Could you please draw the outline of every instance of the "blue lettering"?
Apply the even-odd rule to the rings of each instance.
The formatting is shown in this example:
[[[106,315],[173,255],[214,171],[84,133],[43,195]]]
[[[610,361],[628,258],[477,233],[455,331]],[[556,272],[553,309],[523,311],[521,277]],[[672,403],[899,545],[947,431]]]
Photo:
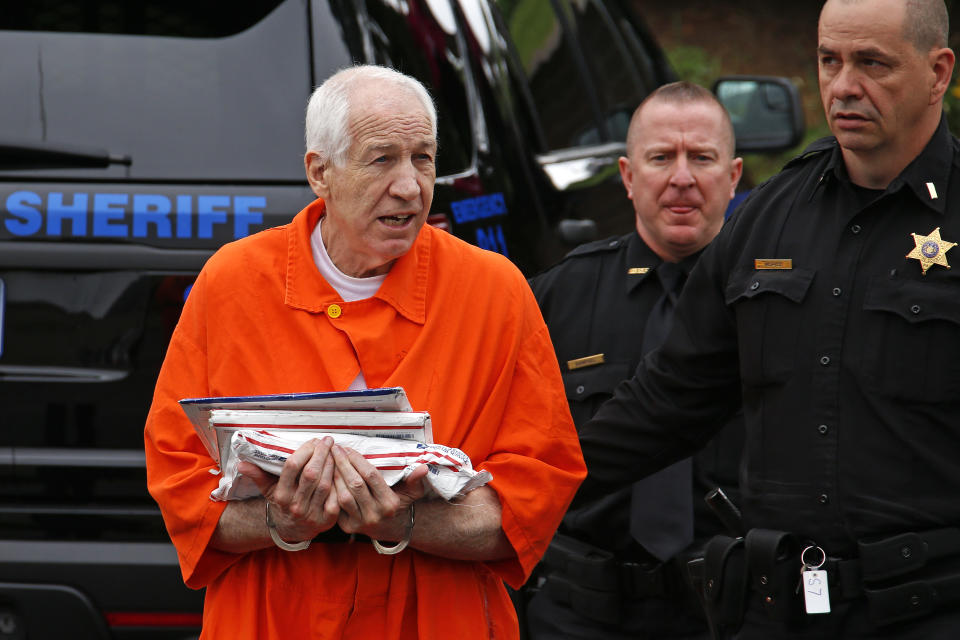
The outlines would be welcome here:
[[[234,198],[234,238],[238,239],[249,235],[251,225],[255,225],[262,224],[263,216],[262,209],[266,208],[266,199],[263,197],[246,197],[238,196]],[[254,211],[253,208],[257,208],[262,211]]]
[[[477,246],[492,251],[508,256],[504,233],[500,224],[489,227],[476,229]]]
[[[96,193],[94,197],[93,214],[93,235],[99,237],[113,237],[122,238],[128,236],[129,230],[126,225],[112,222],[123,219],[125,212],[124,207],[128,204],[129,194]]]
[[[9,219],[5,220],[5,227],[11,233],[18,236],[23,236],[35,234],[41,229],[43,221],[41,210],[29,205],[42,206],[42,199],[37,193],[26,191],[17,191],[10,194],[6,201],[6,208],[8,212],[20,220]]]
[[[500,246],[502,255],[509,257],[509,255],[502,227],[499,223],[495,227],[496,236]]]
[[[86,228],[88,195],[84,193],[73,194],[73,205],[65,205],[62,193],[51,191],[48,195],[47,210],[47,236],[58,236],[63,235],[61,222],[65,219],[71,220],[71,235],[76,236],[85,236],[87,232]]]
[[[227,220],[227,211],[217,209],[214,207],[221,207],[229,210],[230,204],[230,196],[198,196],[197,214],[198,222],[197,237],[202,238],[212,238],[213,234],[213,225],[219,223],[225,223]]]
[[[168,216],[171,209],[170,199],[160,195],[135,194],[133,198],[133,237],[148,237],[147,229],[150,223],[156,226],[156,238],[171,238],[171,224]]]
[[[176,199],[177,204],[176,223],[176,238],[191,238],[191,214],[192,210],[191,201],[191,196],[187,195],[178,195]]]
[[[460,224],[503,215],[507,213],[505,202],[503,194],[498,192],[493,194],[485,195],[454,202],[450,205],[456,222]]]

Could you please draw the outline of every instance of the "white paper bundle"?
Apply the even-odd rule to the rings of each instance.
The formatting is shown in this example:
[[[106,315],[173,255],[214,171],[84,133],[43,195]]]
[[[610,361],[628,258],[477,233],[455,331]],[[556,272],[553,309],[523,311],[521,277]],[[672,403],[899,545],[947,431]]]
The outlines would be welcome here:
[[[486,484],[492,477],[488,471],[475,471],[468,456],[458,449],[441,445],[406,440],[341,433],[314,433],[299,431],[285,431],[280,434],[264,430],[238,430],[233,433],[230,444],[231,453],[223,467],[220,486],[210,494],[214,500],[243,499],[259,495],[259,490],[249,479],[239,475],[236,468],[239,461],[247,461],[272,474],[279,475],[286,460],[299,446],[313,438],[332,437],[336,444],[357,451],[379,470],[389,487],[404,479],[420,464],[426,464],[429,471],[424,479],[428,493],[449,500]]]

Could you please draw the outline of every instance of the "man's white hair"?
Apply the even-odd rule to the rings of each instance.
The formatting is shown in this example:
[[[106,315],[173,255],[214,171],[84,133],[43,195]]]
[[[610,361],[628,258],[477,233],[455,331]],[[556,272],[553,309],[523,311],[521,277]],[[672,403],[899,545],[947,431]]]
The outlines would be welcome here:
[[[349,130],[350,98],[352,87],[359,81],[374,80],[383,83],[385,92],[390,85],[410,91],[420,100],[429,118],[434,138],[437,134],[436,111],[433,101],[424,86],[416,79],[387,67],[372,65],[359,65],[338,71],[315,89],[307,105],[305,133],[306,150],[316,152],[323,164],[343,165],[351,142]]]

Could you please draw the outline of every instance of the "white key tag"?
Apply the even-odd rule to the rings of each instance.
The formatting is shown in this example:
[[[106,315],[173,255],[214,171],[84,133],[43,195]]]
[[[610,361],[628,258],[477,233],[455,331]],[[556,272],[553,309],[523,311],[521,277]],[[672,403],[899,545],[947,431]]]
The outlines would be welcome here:
[[[801,553],[801,561],[803,565],[801,571],[801,587],[804,592],[806,614],[817,614],[830,613],[830,605],[827,570],[820,570],[826,559],[826,553],[818,546],[809,546]],[[805,554],[812,549],[819,551],[821,558],[819,564],[813,565],[805,561]]]

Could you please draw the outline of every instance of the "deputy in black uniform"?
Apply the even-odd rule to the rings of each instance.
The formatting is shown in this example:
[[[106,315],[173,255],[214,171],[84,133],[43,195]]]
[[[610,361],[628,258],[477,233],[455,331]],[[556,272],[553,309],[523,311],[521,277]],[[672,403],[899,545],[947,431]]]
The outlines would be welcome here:
[[[637,232],[581,246],[566,256],[562,262],[532,279],[531,284],[552,335],[575,424],[583,425],[611,395],[616,385],[632,375],[644,354],[661,343],[670,325],[673,304],[701,250],[718,232],[741,173],[742,160],[734,157],[733,129],[726,111],[709,91],[686,82],[661,87],[634,112],[627,139],[628,157],[620,159],[621,175],[636,212]],[[653,476],[568,513],[539,570],[539,587],[526,610],[531,640],[562,638],[593,640],[604,638],[706,638],[707,630],[696,596],[685,581],[683,555],[695,537],[701,541],[721,530],[721,522],[707,510],[702,497],[719,483],[735,488],[742,441],[742,424],[738,422],[692,463],[687,459]]]
[[[579,433],[590,473],[574,504],[628,483],[696,450],[728,415],[742,407],[747,427],[742,511],[748,531],[744,539],[716,538],[709,543],[703,567],[707,597],[715,623],[739,639],[957,638],[960,633],[960,273],[960,248],[960,146],[942,118],[942,102],[955,63],[947,43],[947,14],[942,0],[827,0],[819,20],[819,83],[832,137],[816,143],[778,175],[752,192],[698,261],[679,302],[671,335]]]

